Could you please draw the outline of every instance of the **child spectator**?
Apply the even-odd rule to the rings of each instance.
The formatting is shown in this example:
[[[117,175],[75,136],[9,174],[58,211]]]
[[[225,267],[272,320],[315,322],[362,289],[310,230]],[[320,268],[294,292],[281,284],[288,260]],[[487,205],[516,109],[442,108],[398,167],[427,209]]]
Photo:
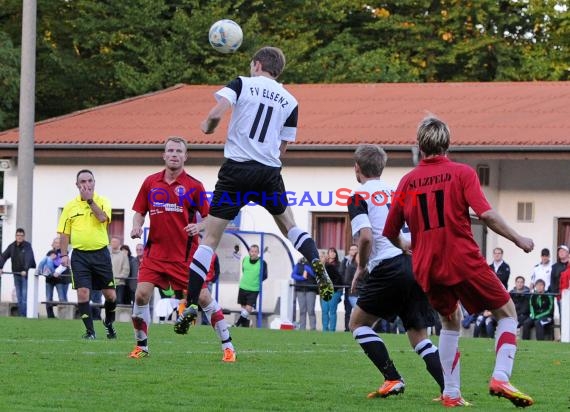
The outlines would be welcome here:
[[[530,339],[530,334],[532,327],[536,328],[536,340],[545,340],[545,331],[552,329],[554,310],[554,301],[552,296],[548,296],[544,294],[545,288],[545,283],[542,279],[538,279],[535,284],[535,293],[530,296],[530,316],[523,324],[523,330],[522,339]]]

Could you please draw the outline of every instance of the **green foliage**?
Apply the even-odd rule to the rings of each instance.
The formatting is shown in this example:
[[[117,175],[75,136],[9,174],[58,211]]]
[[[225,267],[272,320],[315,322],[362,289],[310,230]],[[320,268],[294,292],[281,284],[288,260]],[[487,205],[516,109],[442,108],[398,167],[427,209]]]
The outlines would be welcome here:
[[[373,1],[364,4],[353,0],[240,0],[232,2],[213,0],[38,0],[37,39],[37,118],[42,119],[162,89],[178,83],[201,84],[224,84],[239,74],[247,75],[251,55],[263,45],[276,45],[284,50],[289,63],[280,81],[287,83],[500,81],[567,80],[570,72],[570,13],[561,0],[424,0],[391,2]],[[0,83],[5,91],[0,99],[0,129],[16,126],[18,94],[13,86],[17,84],[21,30],[21,0],[3,0],[0,9]],[[240,24],[244,32],[244,44],[235,55],[221,55],[208,46],[207,32],[212,22],[222,18],[232,18]]]
[[[0,62],[3,62],[0,66],[0,87],[2,91],[0,95],[0,130],[7,128],[15,123],[17,117],[18,107],[17,103],[19,95],[19,53],[14,47],[10,38],[5,32],[0,31]]]
[[[174,335],[171,325],[152,325],[149,331],[151,357],[137,360],[127,358],[134,345],[132,324],[116,323],[119,339],[115,341],[105,340],[101,323],[96,325],[98,340],[81,341],[82,325],[80,320],[69,321],[45,319],[36,320],[0,317],[0,388],[0,410],[19,411],[169,411],[181,409],[200,411],[360,411],[374,409],[396,411],[442,411],[442,406],[431,400],[438,395],[438,388],[426,371],[424,362],[414,353],[404,335],[383,335],[392,357],[407,384],[405,395],[383,399],[367,400],[366,394],[376,389],[381,382],[380,375],[349,333],[330,333],[239,328],[232,329],[233,342],[239,352],[236,364],[222,364],[220,344],[210,326],[192,327],[188,335]],[[570,345],[551,342],[524,341],[519,343],[513,382],[535,398],[534,412],[562,410],[569,406],[567,391],[567,372],[570,366]],[[514,411],[512,403],[488,395],[487,384],[493,365],[494,353],[492,340],[467,338],[460,341],[463,396],[481,411]]]

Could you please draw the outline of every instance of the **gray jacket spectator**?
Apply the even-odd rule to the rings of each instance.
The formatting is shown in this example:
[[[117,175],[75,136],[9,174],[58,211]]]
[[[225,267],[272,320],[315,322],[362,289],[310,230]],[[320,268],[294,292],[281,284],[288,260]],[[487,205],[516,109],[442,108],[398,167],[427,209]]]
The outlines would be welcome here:
[[[3,268],[7,260],[11,259],[12,270],[18,305],[18,312],[20,316],[25,317],[27,312],[27,277],[29,269],[36,268],[36,264],[31,244],[25,240],[25,231],[21,228],[17,228],[15,235],[15,241],[10,244],[0,256],[0,268]]]

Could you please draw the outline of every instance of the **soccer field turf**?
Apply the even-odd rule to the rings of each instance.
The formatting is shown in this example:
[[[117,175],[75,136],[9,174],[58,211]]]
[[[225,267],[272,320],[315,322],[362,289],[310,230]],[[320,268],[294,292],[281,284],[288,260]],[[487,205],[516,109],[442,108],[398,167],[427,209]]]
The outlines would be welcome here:
[[[151,357],[139,360],[126,357],[134,346],[132,327],[129,323],[116,323],[119,340],[107,341],[100,321],[96,326],[98,340],[82,341],[82,321],[10,318],[2,317],[0,321],[0,411],[175,411],[359,411],[368,410],[411,411],[442,411],[444,407],[430,400],[438,395],[438,388],[426,371],[423,362],[411,349],[404,335],[383,335],[395,363],[407,383],[405,394],[394,397],[368,400],[365,395],[381,383],[381,377],[349,333],[330,333],[234,328],[232,333],[238,356],[236,364],[221,363],[221,348],[213,330],[205,325],[191,328],[188,335],[174,335],[172,325],[151,325],[149,342]],[[534,412],[569,410],[570,345],[552,342],[520,341],[512,383],[535,398]],[[514,410],[510,401],[489,396],[487,386],[494,359],[493,341],[486,339],[461,339],[462,395],[473,404],[473,409],[485,411]]]

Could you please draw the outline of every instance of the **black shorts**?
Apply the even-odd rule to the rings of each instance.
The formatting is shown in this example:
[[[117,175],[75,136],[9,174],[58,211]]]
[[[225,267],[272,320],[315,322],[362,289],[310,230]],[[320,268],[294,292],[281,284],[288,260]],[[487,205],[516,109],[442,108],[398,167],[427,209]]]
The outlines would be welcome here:
[[[406,329],[421,329],[436,325],[437,314],[429,304],[427,297],[413,277],[411,256],[403,254],[383,261],[362,281],[357,304],[361,309],[370,314],[392,321],[396,316],[400,317]]]
[[[256,308],[257,298],[259,294],[259,292],[249,291],[239,288],[238,297],[238,304],[244,306],[248,305],[254,308]]]
[[[213,216],[226,220],[232,220],[237,216],[241,208],[251,201],[263,207],[272,215],[279,215],[285,212],[288,203],[280,167],[270,167],[255,161],[239,162],[227,159],[220,169],[209,213]]]
[[[105,247],[94,251],[83,251],[75,249],[72,251],[71,260],[72,285],[73,289],[86,288],[93,290],[111,289],[115,289],[115,281],[113,275],[111,259],[109,248]]]

